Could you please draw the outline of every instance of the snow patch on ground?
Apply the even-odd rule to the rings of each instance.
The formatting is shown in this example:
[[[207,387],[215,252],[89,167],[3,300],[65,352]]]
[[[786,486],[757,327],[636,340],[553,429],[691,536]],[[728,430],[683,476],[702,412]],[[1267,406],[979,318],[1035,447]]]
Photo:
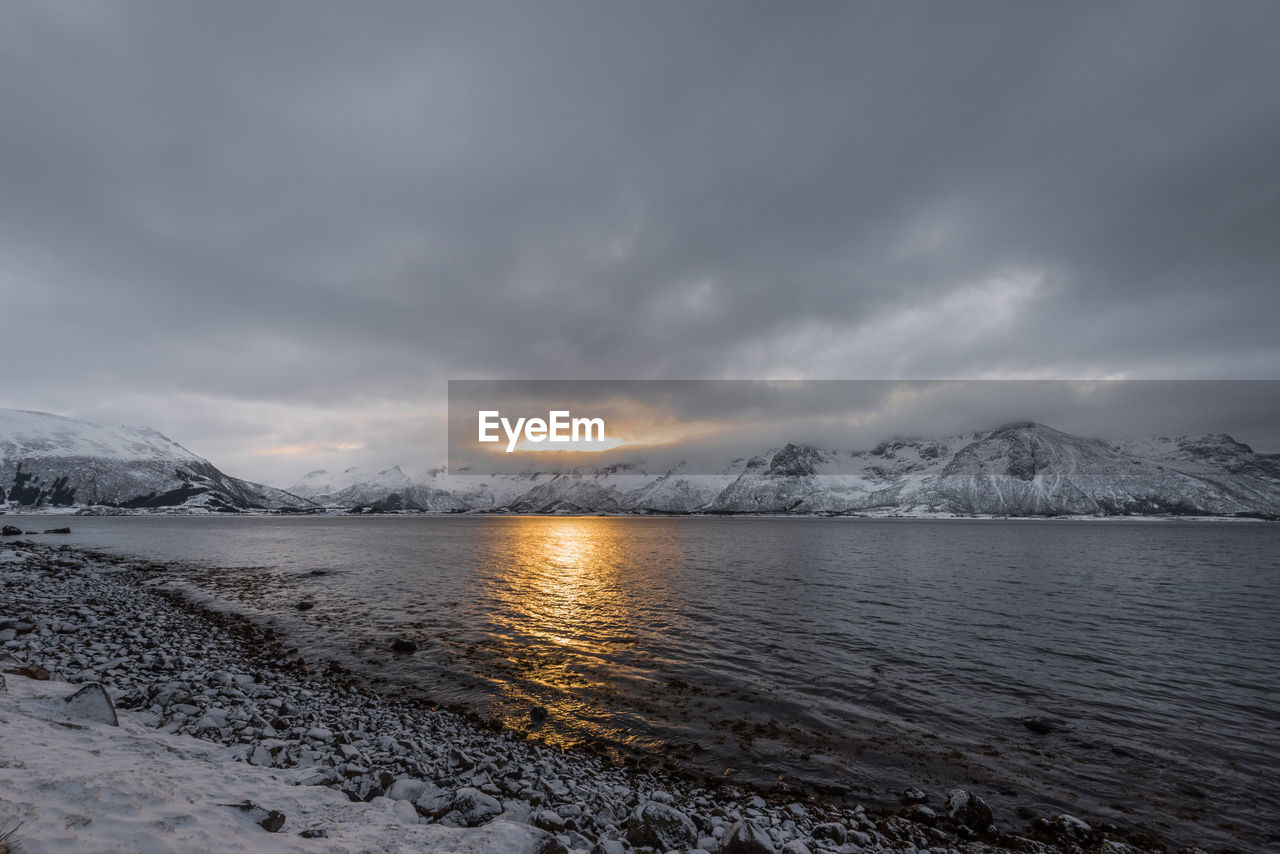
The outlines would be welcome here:
[[[262,769],[230,758],[228,748],[188,736],[164,733],[146,726],[140,714],[119,710],[119,726],[68,719],[64,701],[77,687],[60,681],[36,681],[8,674],[6,691],[0,692],[0,826],[21,822],[14,837],[25,854],[51,854],[71,851],[185,853],[196,851],[314,852],[388,852],[401,850],[495,854],[533,850],[538,842],[528,826],[499,820],[475,829],[404,823],[388,797],[359,804],[326,787],[298,785],[303,769]],[[229,805],[247,800],[286,815],[286,825],[276,834],[264,830],[247,814]],[[328,838],[303,838],[299,832],[323,830]]]

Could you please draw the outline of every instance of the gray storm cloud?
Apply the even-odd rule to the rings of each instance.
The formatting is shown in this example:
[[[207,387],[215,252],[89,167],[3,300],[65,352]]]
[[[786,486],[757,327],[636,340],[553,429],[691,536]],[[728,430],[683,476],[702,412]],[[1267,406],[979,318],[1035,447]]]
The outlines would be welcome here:
[[[0,38],[0,294],[6,359],[5,405],[156,427],[240,475],[288,482],[309,468],[441,461],[446,378],[882,378],[1019,377],[1278,378],[1275,320],[1280,301],[1280,103],[1274,95],[1280,8],[1270,3],[631,3],[15,3],[8,5]]]

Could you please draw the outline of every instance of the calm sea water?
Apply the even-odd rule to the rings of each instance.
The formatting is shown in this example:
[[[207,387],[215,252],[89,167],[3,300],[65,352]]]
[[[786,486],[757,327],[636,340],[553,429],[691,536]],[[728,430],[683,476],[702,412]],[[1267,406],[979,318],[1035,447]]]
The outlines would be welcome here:
[[[1277,845],[1280,811],[1280,525],[1200,522],[475,517],[237,518],[72,518],[72,542],[120,553],[189,562],[188,581],[283,630],[314,659],[334,659],[375,678],[530,729],[534,705],[550,711],[538,734],[553,743],[602,745],[615,752],[734,780],[791,782],[848,791],[858,800],[890,802],[904,786],[974,788],[1011,822],[1017,809],[1062,809],[1128,828],[1145,828],[1175,842],[1263,850]],[[389,653],[389,640],[408,635],[422,648],[412,657]],[[1023,725],[1024,718],[1045,718],[1054,730],[1040,735]]]

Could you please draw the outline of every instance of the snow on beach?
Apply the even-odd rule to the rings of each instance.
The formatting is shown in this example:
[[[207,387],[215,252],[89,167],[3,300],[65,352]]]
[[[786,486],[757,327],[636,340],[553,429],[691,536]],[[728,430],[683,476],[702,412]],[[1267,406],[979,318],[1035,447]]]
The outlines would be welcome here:
[[[0,828],[21,821],[13,839],[27,852],[96,851],[429,851],[624,854],[629,851],[704,851],[716,854],[894,851],[1099,851],[1115,854],[1139,849],[1067,816],[1043,817],[1017,836],[1003,831],[976,794],[907,790],[900,815],[827,805],[781,790],[768,798],[730,786],[708,788],[614,766],[586,753],[554,751],[509,732],[493,732],[451,712],[376,695],[335,671],[316,675],[271,635],[239,617],[208,611],[153,585],[164,573],[149,563],[9,539],[0,546],[0,650],[8,688],[0,697]],[[119,725],[90,699],[66,704],[77,684],[100,683],[114,702]]]
[[[64,697],[74,690],[61,681],[39,681],[9,674],[6,692],[0,694],[0,718],[5,736],[0,751],[0,826],[20,822],[14,836],[24,852],[181,852],[221,850],[276,852],[353,852],[409,850],[461,852],[532,852],[541,850],[534,828],[501,819],[474,830],[419,824],[415,811],[385,797],[357,803],[326,787],[298,785],[305,773],[298,769],[262,769],[237,760],[227,748],[194,737],[160,732],[145,715],[120,712],[118,726],[69,713]],[[285,822],[279,832],[270,833],[258,824],[259,813],[237,807],[246,800],[284,814]],[[322,831],[327,839],[299,836]]]

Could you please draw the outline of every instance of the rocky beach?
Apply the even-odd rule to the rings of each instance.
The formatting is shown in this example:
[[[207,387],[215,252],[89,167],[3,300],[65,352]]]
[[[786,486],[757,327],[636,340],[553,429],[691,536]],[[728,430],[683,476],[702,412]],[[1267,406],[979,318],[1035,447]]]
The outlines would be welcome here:
[[[8,688],[0,703],[7,735],[0,753],[0,823],[27,852],[138,846],[143,838],[149,850],[187,850],[183,831],[221,821],[235,824],[222,847],[258,850],[269,836],[273,850],[414,850],[563,852],[694,851],[728,854],[889,851],[978,852],[1118,852],[1175,848],[1143,832],[1107,826],[1063,814],[1030,815],[1019,828],[994,819],[980,792],[906,789],[897,811],[840,805],[785,787],[763,792],[618,766],[586,751],[562,751],[453,711],[375,693],[339,667],[302,659],[272,633],[239,616],[205,608],[167,587],[180,567],[55,545],[53,534],[32,540],[7,537],[0,546],[0,647]],[[178,817],[122,826],[100,790],[113,788],[109,750],[126,736],[148,746],[156,771],[187,783]],[[164,778],[149,777],[129,798],[130,809],[143,814],[177,795]],[[70,790],[80,799],[60,812],[49,805]],[[198,766],[218,772],[211,777],[191,773]],[[84,691],[74,704],[55,701]],[[49,750],[32,750],[44,738]]]

